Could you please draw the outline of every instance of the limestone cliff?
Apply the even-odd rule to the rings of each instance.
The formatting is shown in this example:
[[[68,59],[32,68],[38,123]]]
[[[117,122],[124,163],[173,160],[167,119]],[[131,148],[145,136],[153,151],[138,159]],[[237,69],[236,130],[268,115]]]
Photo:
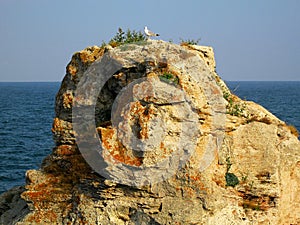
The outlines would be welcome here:
[[[261,106],[253,102],[244,101],[233,95],[215,71],[214,53],[211,47],[189,45],[181,46],[161,41],[148,41],[111,48],[90,47],[74,54],[67,68],[67,72],[56,97],[55,114],[52,131],[56,146],[53,151],[44,161],[40,170],[27,171],[25,188],[14,189],[2,195],[0,201],[0,224],[300,224],[300,143],[292,129]]]

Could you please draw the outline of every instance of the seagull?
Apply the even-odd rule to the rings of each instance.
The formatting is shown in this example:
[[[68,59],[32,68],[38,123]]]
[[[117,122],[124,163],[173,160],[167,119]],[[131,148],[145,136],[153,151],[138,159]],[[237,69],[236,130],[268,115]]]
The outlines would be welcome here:
[[[160,36],[160,35],[149,30],[148,29],[146,25],[144,28],[144,31],[147,37],[150,38],[152,36]]]

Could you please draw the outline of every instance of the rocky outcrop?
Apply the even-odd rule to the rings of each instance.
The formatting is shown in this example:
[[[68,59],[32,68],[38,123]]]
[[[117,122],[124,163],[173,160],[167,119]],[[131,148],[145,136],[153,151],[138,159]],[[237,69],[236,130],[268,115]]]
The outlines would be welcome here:
[[[165,41],[150,41],[124,45],[115,48],[94,46],[74,54],[67,67],[67,71],[56,98],[55,117],[52,130],[56,146],[51,154],[44,161],[40,170],[31,170],[26,173],[26,190],[20,189],[6,193],[0,197],[1,220],[2,224],[16,223],[21,224],[300,224],[300,151],[300,145],[298,139],[287,125],[262,107],[253,102],[244,101],[233,95],[215,72],[215,62],[212,48],[203,46],[179,46]]]
[[[25,191],[25,187],[16,187],[14,188],[13,188],[7,192],[3,193],[0,197],[0,216],[1,214],[0,220],[0,224],[14,224],[21,220],[25,215],[29,213],[29,209],[27,204],[24,199],[22,199],[19,195]]]

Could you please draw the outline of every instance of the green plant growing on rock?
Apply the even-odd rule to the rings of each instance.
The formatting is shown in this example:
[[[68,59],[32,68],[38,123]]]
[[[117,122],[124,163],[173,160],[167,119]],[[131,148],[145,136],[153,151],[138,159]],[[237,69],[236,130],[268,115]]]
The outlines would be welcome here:
[[[235,174],[231,173],[229,173],[229,171],[231,167],[232,164],[229,157],[228,156],[226,160],[227,166],[227,168],[225,176],[226,184],[226,186],[230,186],[234,187],[239,184],[239,180],[237,176]]]
[[[172,74],[173,73],[168,73],[166,72],[161,75],[159,75],[159,79],[162,81],[167,83],[170,84],[177,86],[179,84],[179,80],[177,76]]]
[[[117,33],[116,34],[108,43],[110,45],[113,47],[117,47],[121,45],[126,44],[142,42],[146,42],[147,38],[142,32],[128,29],[125,33],[121,28],[119,28]],[[106,45],[106,43],[104,41],[101,46],[101,47],[105,47]]]
[[[241,173],[241,180],[243,183],[247,181],[248,177],[248,174],[244,175],[245,174]]]
[[[225,100],[229,101],[231,94],[232,93],[226,92],[222,94],[224,95],[223,96]]]
[[[180,38],[180,45],[198,45],[201,39],[199,37],[197,40],[191,39],[184,39]]]
[[[101,46],[100,44],[100,48],[104,49],[107,44],[105,41],[102,41]]]
[[[242,103],[234,101],[234,99],[231,93],[227,93],[227,92],[223,94],[224,99],[226,99],[228,103],[226,107],[226,113],[235,116],[243,116],[244,112],[246,108],[246,105]]]
[[[237,103],[233,104],[229,107],[227,111],[228,113],[229,114],[235,116],[242,116],[244,112],[245,108],[245,105],[241,104],[235,104]]]

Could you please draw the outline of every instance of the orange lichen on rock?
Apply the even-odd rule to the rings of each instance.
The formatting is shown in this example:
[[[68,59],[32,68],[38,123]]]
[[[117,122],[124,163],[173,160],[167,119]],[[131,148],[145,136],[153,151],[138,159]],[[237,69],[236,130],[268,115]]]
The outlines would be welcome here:
[[[67,92],[62,95],[63,101],[63,107],[65,108],[69,108],[69,110],[72,106],[73,98],[73,93],[71,92]]]
[[[59,145],[61,146],[57,146],[54,150],[54,152],[53,150],[54,154],[64,156],[68,156],[74,154],[76,151],[77,153],[76,147],[71,145]]]
[[[80,75],[77,74],[82,74],[86,69],[89,65],[99,58],[104,54],[104,48],[101,48],[97,46],[91,46],[93,47],[89,47],[79,52],[77,52],[73,55],[71,60],[69,64],[67,66],[67,74],[71,75],[71,79],[77,79],[75,78]]]
[[[73,64],[69,64],[67,67],[67,68],[68,74],[69,72],[72,76],[76,75],[76,74],[78,70],[78,68]]]
[[[42,210],[38,213],[32,214],[28,216],[28,222],[29,222],[33,224],[37,224],[36,223],[40,224],[47,223],[55,223],[57,220],[57,213],[53,210]]]
[[[167,148],[164,143],[165,142],[161,142],[160,145],[161,159],[166,159],[164,158],[171,157],[169,156],[173,153],[173,149]]]
[[[119,163],[123,163],[127,165],[136,166],[140,166],[142,163],[142,158],[140,157],[134,156],[134,155],[131,149],[127,149],[117,140],[116,136],[116,132],[114,129],[110,128],[104,128],[100,127],[99,129],[98,127],[99,135],[102,141],[103,151],[103,157],[111,162]]]
[[[104,51],[104,49],[97,46],[93,46],[88,48],[80,52],[80,58],[83,63],[89,63],[93,62],[97,59],[103,55]]]
[[[132,103],[130,108],[130,112],[129,112],[132,119],[133,120],[137,120],[137,124],[140,128],[140,130],[138,133],[138,138],[143,139],[147,139],[148,137],[148,124],[150,117],[151,110],[148,110],[146,106],[144,106],[139,102],[141,101],[137,101]]]
[[[57,118],[54,118],[51,131],[52,131],[54,138],[57,144],[61,145],[62,144],[74,144],[75,142],[74,132],[72,128],[72,123],[68,121],[55,117]]]
[[[110,149],[114,147],[118,147],[113,145],[116,143],[112,142],[116,139],[115,134],[115,130],[111,128],[106,128],[98,127],[97,129],[99,133],[100,138],[102,142],[103,147],[106,149]]]
[[[58,118],[54,118],[52,126],[52,132],[55,133],[53,132],[58,132],[63,130],[63,125],[62,127],[61,120]]]

